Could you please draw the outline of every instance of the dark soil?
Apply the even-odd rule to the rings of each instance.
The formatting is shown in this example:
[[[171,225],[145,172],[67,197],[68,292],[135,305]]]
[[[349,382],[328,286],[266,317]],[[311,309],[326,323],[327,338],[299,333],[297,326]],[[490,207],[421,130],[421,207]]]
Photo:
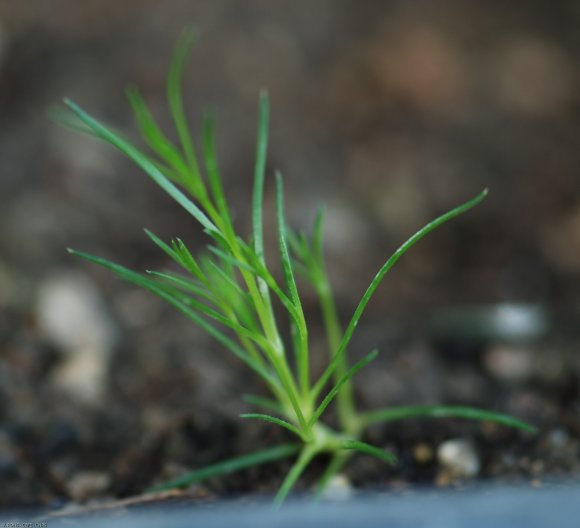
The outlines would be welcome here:
[[[344,473],[354,491],[406,492],[419,486],[466,487],[485,481],[541,486],[546,480],[580,477],[580,188],[578,184],[580,115],[579,10],[574,2],[488,5],[485,1],[468,10],[461,2],[385,2],[323,1],[289,9],[280,2],[193,2],[113,1],[58,2],[66,16],[47,13],[43,3],[6,1],[0,5],[0,459],[1,508],[126,507],[152,500],[210,502],[217,498],[273,494],[289,466],[288,461],[251,469],[161,497],[139,499],[145,489],[203,465],[287,441],[286,433],[271,425],[242,421],[237,415],[248,410],[240,395],[262,391],[253,376],[209,338],[161,302],[65,254],[67,245],[109,257],[139,269],[163,268],[164,259],[141,233],[144,225],[163,237],[180,236],[193,247],[203,248],[203,236],[183,213],[114,152],[57,128],[46,119],[46,109],[66,94],[126,131],[133,125],[121,92],[129,82],[136,82],[165,124],[163,81],[171,48],[184,21],[192,21],[203,31],[187,80],[192,122],[199,122],[202,106],[217,106],[223,174],[240,227],[247,226],[257,94],[262,85],[270,88],[273,116],[269,166],[286,172],[290,221],[299,227],[312,217],[319,201],[329,205],[328,254],[341,314],[346,321],[371,277],[391,251],[424,222],[489,186],[492,194],[482,206],[435,234],[406,256],[385,282],[361,323],[351,351],[353,361],[376,346],[382,351],[377,363],[358,374],[357,395],[361,408],[434,403],[470,405],[512,414],[537,426],[537,435],[461,420],[413,420],[370,429],[366,440],[394,451],[400,462],[392,468],[360,455],[353,458]],[[447,441],[467,442],[480,466],[471,476],[455,474],[436,454]],[[314,298],[306,293],[315,370],[322,368],[326,352]],[[308,491],[323,467],[321,459],[306,473],[299,490]],[[272,213],[272,195],[267,193],[266,215]],[[520,319],[506,315],[505,306],[514,308]]]

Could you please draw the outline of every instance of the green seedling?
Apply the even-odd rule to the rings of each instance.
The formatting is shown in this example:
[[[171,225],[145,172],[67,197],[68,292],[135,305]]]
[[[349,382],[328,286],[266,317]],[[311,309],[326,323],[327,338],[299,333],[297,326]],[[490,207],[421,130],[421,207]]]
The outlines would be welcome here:
[[[340,323],[323,255],[323,210],[319,211],[311,234],[292,232],[285,220],[282,175],[275,175],[276,217],[281,279],[273,274],[266,260],[263,231],[263,203],[268,135],[268,97],[264,91],[260,94],[258,132],[252,203],[252,233],[244,239],[236,231],[220,175],[216,151],[214,121],[206,116],[202,127],[201,158],[194,146],[185,113],[181,88],[183,71],[194,40],[191,32],[185,32],[174,54],[168,76],[167,97],[178,140],[173,143],[161,130],[137,89],[129,89],[128,98],[147,149],[139,148],[67,99],[62,117],[66,125],[111,144],[135,163],[198,222],[211,240],[208,252],[199,258],[194,256],[178,237],[166,243],[150,231],[145,231],[150,240],[183,270],[179,273],[172,271],[138,273],[105,259],[71,249],[71,253],[113,271],[120,277],[161,297],[210,334],[262,380],[269,392],[269,397],[248,396],[247,400],[256,410],[241,418],[262,420],[286,429],[295,441],[218,463],[190,473],[173,482],[158,486],[156,490],[183,487],[202,480],[268,462],[289,458],[295,459],[274,500],[276,506],[281,504],[314,458],[323,454],[329,457],[329,464],[317,483],[321,493],[356,451],[366,454],[390,465],[396,462],[394,454],[362,441],[365,430],[374,424],[419,417],[450,417],[490,421],[526,431],[533,431],[533,427],[508,415],[469,407],[436,405],[387,408],[363,412],[356,409],[352,377],[377,357],[377,350],[351,365],[346,354],[351,339],[367,305],[388,271],[419,240],[435,229],[480,203],[487,194],[485,190],[472,199],[433,220],[404,242],[381,267],[365,292],[344,330]],[[321,373],[312,373],[307,323],[295,277],[299,272],[315,291],[320,302],[328,343],[328,364]],[[285,343],[281,337],[275,305],[285,309],[290,326],[291,343]],[[324,418],[330,405],[336,405],[336,425],[331,427]]]

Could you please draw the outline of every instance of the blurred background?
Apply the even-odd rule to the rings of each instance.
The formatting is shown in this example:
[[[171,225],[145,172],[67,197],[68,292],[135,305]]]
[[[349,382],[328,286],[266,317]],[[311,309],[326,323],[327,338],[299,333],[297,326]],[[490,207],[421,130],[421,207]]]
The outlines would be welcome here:
[[[79,429],[71,428],[71,396],[96,407],[115,394],[116,402],[142,397],[155,403],[163,395],[175,409],[191,410],[191,385],[203,403],[239,410],[227,395],[244,381],[222,370],[221,356],[200,375],[191,347],[207,348],[208,340],[157,300],[66,254],[66,247],[75,247],[141,269],[164,267],[164,258],[141,231],[145,226],[163,237],[179,236],[199,249],[206,243],[198,227],[148,180],[111,148],[61,128],[49,119],[49,110],[66,96],[132,137],[136,130],[123,90],[137,84],[161,122],[170,127],[165,101],[165,78],[172,50],[184,26],[192,25],[200,35],[186,74],[186,106],[196,132],[205,108],[215,111],[221,171],[241,230],[247,233],[259,89],[268,88],[271,100],[271,135],[267,174],[279,168],[285,175],[289,222],[296,227],[308,228],[320,203],[327,205],[327,252],[341,312],[347,316],[386,257],[422,224],[489,187],[490,193],[482,205],[428,237],[403,258],[379,290],[363,321],[371,338],[359,337],[364,345],[402,331],[398,325],[462,306],[492,306],[506,302],[546,309],[567,335],[575,335],[580,311],[580,3],[573,1],[542,2],[330,0],[307,1],[86,0],[2,0],[0,7],[0,389],[0,419],[17,421],[24,438],[55,435],[54,443],[79,442]],[[266,191],[266,215],[273,215],[271,179]],[[159,373],[172,361],[176,366],[169,381]],[[141,418],[157,424],[165,408]],[[39,421],[44,416],[46,429],[25,426]],[[0,470],[11,450],[0,450]]]
[[[164,81],[171,52],[184,25],[194,25],[200,37],[188,69],[185,92],[194,130],[205,108],[216,112],[222,170],[241,222],[246,218],[254,150],[258,89],[265,87],[271,94],[272,130],[269,169],[285,172],[290,216],[295,225],[307,225],[320,202],[329,207],[328,248],[341,294],[356,296],[387,253],[430,218],[489,187],[491,193],[485,204],[424,242],[401,264],[384,292],[387,306],[464,300],[515,300],[560,302],[577,298],[580,266],[580,213],[578,167],[580,7],[574,2],[500,2],[383,2],[319,1],[314,6],[300,2],[111,1],[91,0],[81,3],[64,0],[20,2],[5,0],[0,7],[0,94],[1,242],[3,267],[17,271],[25,281],[40,280],[54,267],[79,268],[62,250],[67,246],[80,247],[137,262],[144,251],[155,255],[140,230],[144,225],[175,235],[197,237],[195,227],[113,150],[60,129],[46,115],[66,95],[128,134],[135,129],[123,92],[129,84],[138,85],[162,122],[169,125],[164,96]]]

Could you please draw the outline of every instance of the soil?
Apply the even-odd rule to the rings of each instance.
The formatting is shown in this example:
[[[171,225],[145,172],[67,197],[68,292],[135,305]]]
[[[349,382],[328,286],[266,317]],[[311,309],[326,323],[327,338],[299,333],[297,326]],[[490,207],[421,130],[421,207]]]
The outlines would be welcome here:
[[[159,300],[67,255],[67,245],[106,256],[138,269],[163,268],[164,259],[141,233],[145,225],[163,237],[180,236],[192,247],[202,248],[205,240],[188,218],[112,151],[57,128],[45,118],[46,109],[66,94],[126,131],[133,125],[121,92],[130,81],[138,84],[158,115],[163,116],[163,81],[170,50],[184,20],[193,19],[203,30],[187,81],[193,123],[199,120],[201,106],[217,106],[223,173],[239,226],[247,226],[257,93],[264,84],[271,90],[273,119],[269,170],[280,167],[287,175],[289,220],[299,227],[313,216],[317,202],[328,203],[328,254],[341,315],[346,321],[367,284],[388,253],[428,219],[490,186],[488,201],[414,248],[385,282],[361,323],[350,353],[353,361],[376,346],[382,351],[377,363],[357,374],[357,399],[361,408],[435,403],[469,405],[506,412],[536,425],[537,434],[460,420],[412,420],[370,429],[365,440],[393,451],[400,462],[394,468],[356,455],[344,471],[351,492],[403,493],[421,486],[464,488],[486,481],[540,486],[550,480],[580,477],[580,289],[579,82],[577,25],[580,13],[574,2],[540,7],[505,1],[500,7],[482,3],[468,13],[461,3],[399,2],[370,2],[364,11],[353,1],[319,3],[318,9],[281,9],[277,2],[219,2],[191,7],[191,2],[111,2],[59,2],[69,18],[46,13],[43,6],[9,0],[0,6],[0,457],[0,508],[129,507],[151,501],[211,503],[217,498],[273,494],[290,463],[284,461],[246,470],[166,495],[140,498],[145,489],[203,465],[288,441],[285,431],[266,424],[242,421],[238,416],[249,409],[240,395],[261,392],[253,376],[225,351]],[[305,293],[315,369],[321,369],[326,354],[319,315],[312,294]],[[466,446],[478,469],[464,473],[451,470],[439,453],[450,441]],[[306,474],[298,490],[308,491],[323,467],[321,459]],[[266,215],[272,212],[272,193],[266,192]]]

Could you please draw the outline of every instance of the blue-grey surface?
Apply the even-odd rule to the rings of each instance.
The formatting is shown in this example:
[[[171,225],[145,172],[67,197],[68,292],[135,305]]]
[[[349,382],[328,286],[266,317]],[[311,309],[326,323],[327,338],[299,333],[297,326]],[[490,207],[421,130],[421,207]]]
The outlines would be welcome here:
[[[58,526],[79,526],[88,527],[107,526],[113,528],[144,528],[158,526],[168,526],[175,528],[196,526],[209,527],[259,528],[263,527],[302,528],[329,526],[334,528],[351,527],[384,526],[391,528],[503,528],[578,527],[580,523],[580,484],[542,488],[517,488],[497,487],[458,492],[419,492],[408,495],[386,495],[364,498],[345,502],[317,504],[302,500],[289,503],[279,511],[275,511],[266,503],[249,506],[232,503],[214,507],[172,507],[132,513],[121,513],[94,516],[86,518],[49,519],[46,524],[47,528]]]

